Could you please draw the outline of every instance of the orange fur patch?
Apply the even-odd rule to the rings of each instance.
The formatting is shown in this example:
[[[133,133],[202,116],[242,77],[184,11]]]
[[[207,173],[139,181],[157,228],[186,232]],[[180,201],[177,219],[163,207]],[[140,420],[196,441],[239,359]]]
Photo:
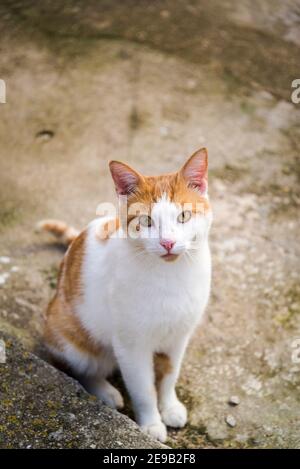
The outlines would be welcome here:
[[[118,218],[114,218],[116,219],[109,220],[100,227],[96,234],[97,238],[101,240],[101,241],[109,239],[120,227],[120,221]]]
[[[48,231],[54,235],[59,238],[60,242],[61,242],[67,245],[71,244],[76,238],[79,234],[78,230],[73,227],[68,225],[64,222],[59,220],[53,220],[43,220],[39,222],[37,226],[38,230]]]
[[[154,358],[154,363],[155,381],[156,385],[160,385],[159,384],[162,380],[166,374],[168,374],[172,372],[172,367],[171,362],[169,356],[164,353],[155,353]]]
[[[166,175],[149,177],[145,176],[140,183],[137,190],[128,197],[128,209],[129,213],[128,220],[128,224],[135,216],[130,208],[133,204],[142,205],[144,208],[144,212],[149,214],[149,207],[153,204],[159,201],[163,194],[167,195],[170,201],[182,206],[186,204],[190,205],[190,209],[194,214],[199,213],[205,214],[212,209],[211,208],[208,199],[200,194],[198,191],[189,187],[180,172],[178,173],[171,173]]]
[[[50,303],[48,308],[44,334],[45,341],[51,346],[62,352],[62,342],[59,338],[64,339],[70,343],[80,351],[95,356],[99,356],[103,350],[102,346],[94,342],[87,331],[83,327],[79,319],[70,306],[62,297],[59,292]]]
[[[64,294],[67,301],[72,302],[79,297],[82,293],[81,272],[84,255],[85,246],[86,238],[86,231],[83,231],[73,242],[70,246],[66,254],[64,261],[63,275],[64,279],[63,286]]]
[[[58,281],[58,286],[56,294],[50,303],[46,315],[46,319],[44,333],[44,339],[48,344],[59,351],[62,351],[62,344],[65,339],[79,350],[93,356],[99,356],[103,350],[103,347],[92,339],[81,323],[74,309],[75,303],[83,293],[82,286],[81,272],[86,238],[86,232],[84,231],[74,240],[66,254],[61,265]]]

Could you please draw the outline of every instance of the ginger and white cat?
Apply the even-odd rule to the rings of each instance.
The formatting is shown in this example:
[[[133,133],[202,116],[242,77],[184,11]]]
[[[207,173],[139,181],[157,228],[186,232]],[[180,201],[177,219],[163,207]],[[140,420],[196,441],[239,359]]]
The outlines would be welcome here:
[[[53,357],[67,366],[89,391],[111,407],[122,408],[123,400],[121,393],[106,380],[118,366],[131,398],[137,422],[146,433],[163,442],[167,438],[166,426],[183,428],[187,419],[186,407],[178,400],[175,389],[183,356],[190,337],[202,317],[209,297],[211,277],[211,263],[208,238],[212,215],[207,193],[207,150],[202,148],[190,157],[181,170],[175,173],[155,177],[143,176],[125,164],[115,161],[110,162],[110,169],[118,196],[127,200],[127,220],[111,220],[107,217],[94,219],[80,235],[64,223],[50,220],[41,223],[39,227],[64,237],[65,241],[71,243],[65,255],[61,266],[56,294],[48,308],[45,327],[45,341]]]

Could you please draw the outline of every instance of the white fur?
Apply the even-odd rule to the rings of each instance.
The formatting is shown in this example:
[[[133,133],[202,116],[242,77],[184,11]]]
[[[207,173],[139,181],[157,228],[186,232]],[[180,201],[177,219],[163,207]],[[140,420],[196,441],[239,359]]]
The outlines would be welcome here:
[[[186,345],[195,327],[201,320],[209,297],[211,274],[211,263],[208,242],[208,236],[212,213],[193,216],[191,220],[184,224],[177,222],[177,216],[182,210],[164,196],[152,209],[153,226],[140,230],[137,240],[119,237],[120,231],[110,239],[101,241],[97,235],[97,231],[107,219],[96,219],[89,225],[85,258],[83,267],[84,297],[82,303],[77,305],[77,313],[84,326],[95,340],[103,344],[107,350],[105,361],[96,365],[94,359],[87,363],[87,357],[80,357],[81,353],[66,346],[65,355],[69,363],[87,375],[96,375],[93,383],[87,387],[110,405],[120,406],[120,395],[108,399],[104,391],[108,384],[105,379],[117,363],[120,368],[134,407],[136,418],[143,430],[161,441],[166,440],[166,430],[165,425],[181,427],[186,423],[186,409],[177,399],[175,387]],[[154,386],[153,353],[162,352],[169,356],[172,364],[172,372],[164,377],[157,394]],[[180,256],[174,262],[167,262],[161,257],[165,252],[159,241],[162,236],[175,241],[174,252]],[[198,240],[192,243],[196,235]],[[94,390],[98,386],[99,392]]]

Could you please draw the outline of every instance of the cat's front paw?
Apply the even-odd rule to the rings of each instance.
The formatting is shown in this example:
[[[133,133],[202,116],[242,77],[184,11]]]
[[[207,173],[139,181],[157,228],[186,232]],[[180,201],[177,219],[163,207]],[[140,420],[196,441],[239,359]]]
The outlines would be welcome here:
[[[157,423],[146,425],[141,426],[141,430],[155,439],[163,443],[166,441],[167,437],[167,432],[166,427],[163,422],[157,422]]]
[[[178,400],[178,401],[172,404],[168,407],[163,408],[161,412],[161,417],[164,423],[168,426],[176,428],[180,428],[184,427],[187,421],[187,411],[185,406]]]

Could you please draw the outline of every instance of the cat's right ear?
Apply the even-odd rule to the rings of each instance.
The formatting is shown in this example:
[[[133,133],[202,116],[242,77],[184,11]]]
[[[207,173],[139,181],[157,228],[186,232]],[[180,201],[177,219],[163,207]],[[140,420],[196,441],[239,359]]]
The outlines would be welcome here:
[[[208,161],[208,157],[206,148],[202,148],[195,152],[188,160],[180,171],[181,174],[187,183],[189,187],[198,190],[202,194],[206,194],[207,190],[207,179]]]
[[[115,185],[116,191],[118,195],[129,195],[133,193],[141,181],[143,177],[129,166],[121,162],[117,161],[110,161],[109,166],[113,180]]]

